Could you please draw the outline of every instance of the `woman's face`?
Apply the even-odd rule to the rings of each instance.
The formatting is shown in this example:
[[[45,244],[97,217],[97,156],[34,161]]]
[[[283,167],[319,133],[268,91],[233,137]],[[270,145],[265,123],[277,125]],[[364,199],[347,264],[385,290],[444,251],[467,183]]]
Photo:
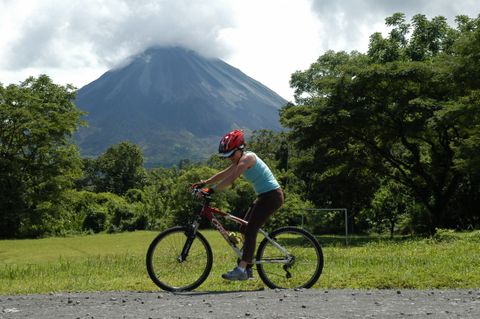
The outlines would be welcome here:
[[[237,163],[240,158],[242,154],[241,150],[237,150],[229,157],[227,158],[229,159],[231,163]]]

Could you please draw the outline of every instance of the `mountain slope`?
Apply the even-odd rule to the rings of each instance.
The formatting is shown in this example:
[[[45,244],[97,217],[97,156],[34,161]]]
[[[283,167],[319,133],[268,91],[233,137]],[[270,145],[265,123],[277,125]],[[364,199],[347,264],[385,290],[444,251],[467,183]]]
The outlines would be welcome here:
[[[259,129],[280,130],[278,110],[287,102],[265,86],[244,74],[239,70],[218,59],[207,59],[192,51],[176,47],[171,48],[152,48],[133,58],[124,67],[108,71],[98,79],[80,89],[77,94],[76,104],[81,109],[88,112],[86,119],[90,127],[81,129],[75,137],[83,156],[95,156],[105,151],[110,145],[126,140],[140,145],[144,151],[147,162],[169,165],[185,158],[196,161],[204,159],[215,150],[221,135],[232,128],[242,128],[248,131]]]

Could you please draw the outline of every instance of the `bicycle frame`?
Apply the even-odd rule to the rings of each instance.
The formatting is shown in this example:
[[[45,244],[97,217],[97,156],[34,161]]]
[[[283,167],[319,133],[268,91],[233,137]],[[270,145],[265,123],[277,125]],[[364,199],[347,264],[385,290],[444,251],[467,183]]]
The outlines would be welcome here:
[[[230,240],[228,232],[223,225],[214,215],[219,215],[228,220],[230,220],[240,225],[247,226],[248,222],[242,219],[222,211],[217,208],[210,206],[209,203],[210,202],[209,198],[205,198],[204,204],[199,214],[199,218],[192,224],[194,234],[198,231],[199,223],[199,219],[204,216],[220,233],[225,240],[239,258],[243,257],[242,256],[242,251]],[[271,238],[267,232],[262,229],[258,231],[288,258],[281,260],[272,260],[267,262],[272,263],[282,263],[286,264],[290,262],[290,255],[285,248],[278,244],[275,240]],[[266,261],[259,261],[253,260],[253,264],[266,263]]]
[[[229,220],[244,227],[253,227],[247,220],[232,215],[210,205],[212,201],[210,190],[193,184],[192,193],[201,200],[202,206],[191,215],[192,219],[186,224],[175,226],[164,230],[154,238],[148,248],[146,258],[147,272],[154,283],[161,288],[168,291],[188,291],[197,288],[206,280],[212,269],[214,258],[211,245],[208,239],[200,230],[200,225],[206,218],[221,235],[239,259],[236,261],[241,264],[243,249],[239,241],[232,237],[231,228],[224,228],[222,218]],[[264,284],[273,289],[304,288],[309,288],[313,286],[321,275],[323,268],[323,254],[321,246],[312,234],[305,230],[294,226],[284,226],[274,230],[269,234],[260,228],[258,232],[264,236],[256,248],[255,260],[249,261],[248,269],[248,278],[254,265]],[[179,276],[172,276],[172,271],[177,272],[177,266]]]

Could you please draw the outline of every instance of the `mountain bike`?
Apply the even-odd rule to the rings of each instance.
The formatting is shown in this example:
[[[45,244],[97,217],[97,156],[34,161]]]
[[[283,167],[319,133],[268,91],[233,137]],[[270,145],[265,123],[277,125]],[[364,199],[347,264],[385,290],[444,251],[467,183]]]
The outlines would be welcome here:
[[[232,221],[240,225],[246,226],[248,222],[231,214],[222,211],[210,205],[212,199],[207,190],[199,187],[194,187],[191,192],[203,201],[202,209],[194,215],[194,221],[184,226],[177,226],[164,230],[151,243],[146,254],[146,264],[148,273],[153,282],[159,287],[167,291],[190,291],[200,286],[207,278],[212,268],[213,256],[211,247],[205,236],[199,230],[199,225],[203,218],[207,219],[226,241],[238,258],[242,258],[242,250],[238,246],[238,236],[234,237],[231,232],[227,231],[217,217]],[[320,245],[313,235],[303,229],[289,226],[279,228],[269,233],[260,228],[259,232],[264,236],[258,247],[256,255],[253,261],[259,276],[266,286],[273,289],[278,288],[310,288],[318,281],[323,269],[323,253]]]

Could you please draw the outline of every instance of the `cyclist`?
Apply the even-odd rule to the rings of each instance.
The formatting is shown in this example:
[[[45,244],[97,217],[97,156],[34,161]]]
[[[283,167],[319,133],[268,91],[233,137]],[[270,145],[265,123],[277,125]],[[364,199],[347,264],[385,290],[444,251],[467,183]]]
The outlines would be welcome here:
[[[207,179],[193,185],[212,185],[209,189],[210,193],[221,191],[233,183],[241,174],[252,184],[257,196],[256,199],[246,213],[244,218],[248,223],[247,228],[243,230],[245,238],[242,257],[237,266],[232,270],[222,275],[223,278],[229,280],[245,280],[251,277],[251,266],[256,245],[256,239],[259,228],[266,222],[273,213],[281,207],[284,201],[284,196],[281,188],[268,166],[253,152],[245,150],[244,134],[242,130],[235,130],[226,134],[221,140],[219,146],[219,156],[229,159],[231,165],[225,169]]]

